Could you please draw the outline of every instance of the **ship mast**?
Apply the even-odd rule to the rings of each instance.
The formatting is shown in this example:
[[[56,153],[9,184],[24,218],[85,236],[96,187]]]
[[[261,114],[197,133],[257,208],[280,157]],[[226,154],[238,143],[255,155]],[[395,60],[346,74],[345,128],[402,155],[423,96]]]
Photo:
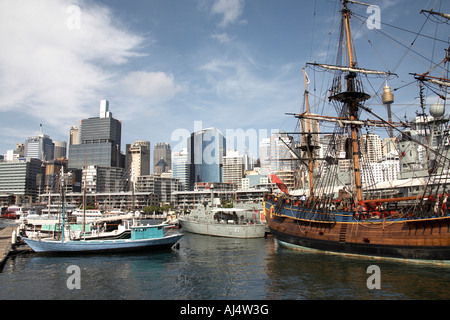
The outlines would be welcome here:
[[[364,107],[363,102],[371,98],[369,94],[365,93],[359,79],[359,74],[364,74],[380,76],[397,76],[395,73],[358,68],[357,65],[352,36],[350,20],[351,12],[347,6],[348,2],[368,6],[370,5],[356,1],[350,0],[342,0],[341,22],[338,57],[335,65],[312,63],[306,63],[310,65],[335,72],[335,77],[328,97],[330,101],[336,101],[339,105],[340,110],[337,117],[314,115],[309,114],[308,109],[305,113],[295,116],[299,118],[305,118],[316,121],[330,121],[338,123],[341,128],[349,129],[349,146],[347,151],[348,159],[352,160],[353,164],[352,168],[354,185],[353,200],[356,205],[363,200],[361,167],[360,162],[360,148],[359,144],[360,136],[360,128],[367,125],[393,128],[397,126],[406,126],[402,123],[386,122],[383,118],[378,121],[361,121],[359,116],[360,110],[372,111],[368,108]],[[342,51],[346,53],[348,61],[340,61]]]
[[[353,167],[356,191],[354,195],[356,204],[363,199],[362,190],[362,183],[360,167],[359,132],[359,125],[353,122],[358,120],[358,103],[370,99],[370,96],[363,92],[359,92],[356,86],[356,73],[350,70],[345,77],[347,89],[343,92],[338,93],[329,97],[330,100],[335,100],[343,103],[348,112],[348,118],[351,122],[350,126],[351,134],[351,154],[353,162]],[[349,68],[355,68],[356,64],[356,60],[354,58],[354,51],[351,33],[350,18],[351,11],[347,7],[347,1],[343,0],[342,19],[342,25],[345,29],[345,34]]]
[[[310,142],[311,140],[311,119],[307,119],[307,134],[308,132],[307,138],[307,142],[306,149],[308,157],[309,181],[310,192],[309,195],[312,198],[314,195],[313,186],[314,188],[313,177],[313,164],[314,162],[312,153],[312,149],[314,148]],[[309,104],[307,87],[306,74],[305,68],[303,68],[303,72],[305,91],[305,96],[306,114],[309,115]]]

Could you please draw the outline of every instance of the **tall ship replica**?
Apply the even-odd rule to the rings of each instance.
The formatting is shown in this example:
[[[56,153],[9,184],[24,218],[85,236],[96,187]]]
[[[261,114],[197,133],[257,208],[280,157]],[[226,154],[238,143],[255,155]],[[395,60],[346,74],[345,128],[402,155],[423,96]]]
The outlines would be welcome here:
[[[393,122],[390,108],[393,101],[393,95],[386,81],[397,76],[392,73],[360,68],[357,64],[350,22],[353,12],[349,10],[350,5],[365,5],[357,1],[343,0],[336,65],[312,63],[306,65],[317,73],[330,73],[333,78],[326,98],[336,111],[336,116],[310,114],[307,87],[308,79],[304,68],[305,92],[305,112],[292,115],[299,119],[298,141],[290,149],[304,170],[308,186],[300,193],[290,192],[276,176],[271,176],[282,192],[264,196],[264,211],[270,231],[280,244],[288,247],[312,249],[326,252],[406,259],[433,260],[450,260],[450,176],[448,172],[450,164],[448,119],[444,118],[447,89],[450,83],[444,76],[448,75],[449,49],[445,50],[445,58],[431,68],[445,65],[443,77],[432,77],[430,73],[412,74],[419,84],[422,111],[413,122]],[[364,143],[362,128],[386,128],[396,150],[402,169],[399,179],[378,184],[366,176],[371,170],[367,163],[367,139]],[[383,104],[387,107],[388,117],[379,116],[364,104],[372,97],[363,88],[363,80],[370,76],[382,78],[384,86],[382,95]],[[430,107],[430,117],[425,114],[423,86],[427,86],[443,104],[437,103]],[[319,143],[320,125],[326,123],[329,129],[331,122],[335,130],[328,135],[329,142],[325,147]],[[428,15],[437,15],[441,19],[450,19],[448,15],[427,10]],[[339,168],[339,160],[345,160],[348,170],[344,173]],[[371,116],[372,120],[361,119],[362,112]]]

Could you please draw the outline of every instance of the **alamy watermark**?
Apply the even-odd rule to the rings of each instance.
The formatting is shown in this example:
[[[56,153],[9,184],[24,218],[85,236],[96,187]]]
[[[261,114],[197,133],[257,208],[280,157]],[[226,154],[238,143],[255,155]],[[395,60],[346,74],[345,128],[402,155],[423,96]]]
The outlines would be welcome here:
[[[258,129],[250,128],[245,130],[241,128],[225,130],[225,136],[220,130],[213,128],[203,129],[203,125],[202,121],[194,121],[194,128],[193,132],[185,128],[179,128],[173,131],[171,135],[171,141],[176,143],[172,150],[179,150],[187,147],[189,138],[193,135],[195,140],[193,164],[214,164],[221,163],[222,159],[217,156],[221,154],[220,148],[226,148],[226,150],[236,150],[241,151],[245,150],[250,155],[256,156],[258,153],[259,145],[262,139],[268,138],[275,133],[279,133],[279,129]],[[218,133],[226,139],[226,146],[221,145],[216,139],[220,136],[215,133]],[[200,132],[201,136],[196,138]]]
[[[368,278],[366,282],[367,288],[371,290],[376,289],[381,289],[381,270],[379,266],[375,265],[371,265],[367,268],[366,272],[367,274],[371,274]]]
[[[366,21],[367,28],[371,30],[374,29],[381,29],[381,11],[379,6],[373,5],[371,5],[367,7],[366,13],[370,14]]]
[[[75,265],[70,265],[67,269],[67,274],[70,274],[66,282],[66,285],[69,290],[71,290],[75,289],[80,290],[81,288],[81,270],[79,266]]]
[[[66,25],[69,30],[80,30],[81,28],[81,10],[79,6],[75,5],[71,5],[66,9],[66,13],[69,15],[66,22]]]

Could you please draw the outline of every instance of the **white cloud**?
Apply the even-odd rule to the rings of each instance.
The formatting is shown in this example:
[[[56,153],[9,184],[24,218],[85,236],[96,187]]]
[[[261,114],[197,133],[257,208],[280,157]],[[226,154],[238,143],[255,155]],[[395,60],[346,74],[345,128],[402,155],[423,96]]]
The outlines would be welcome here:
[[[160,100],[166,100],[171,98],[182,90],[182,86],[175,83],[173,75],[162,72],[148,72],[138,71],[129,73],[122,81],[125,87],[125,90],[131,94],[136,96]]]
[[[284,115],[279,108],[290,111],[293,104],[297,104],[297,98],[301,96],[298,89],[299,81],[296,69],[297,64],[280,65],[269,61],[265,63],[257,63],[246,53],[242,53],[240,58],[217,57],[205,63],[199,67],[199,73],[203,75],[207,84],[204,88],[209,88],[209,101],[204,101],[203,119],[214,119],[219,125],[241,127],[258,126],[276,117]]]
[[[215,0],[211,10],[212,14],[219,14],[223,15],[223,18],[219,25],[221,27],[225,27],[232,23],[241,22],[239,19],[243,13],[244,7],[244,0]]]
[[[233,39],[226,33],[216,33],[211,35],[211,38],[216,40],[220,42],[221,43],[227,43],[231,41]]]
[[[136,51],[145,39],[115,26],[111,11],[107,8],[82,0],[67,1],[63,0],[18,1],[14,0],[2,0],[0,4],[0,41],[2,47],[0,57],[0,112],[12,110],[33,116],[54,127],[78,120],[91,113],[88,106],[96,105],[110,85],[110,80],[115,76],[109,68],[123,64],[131,58],[139,55]],[[79,28],[68,28],[68,21],[74,14],[67,9],[74,4],[80,8]]]

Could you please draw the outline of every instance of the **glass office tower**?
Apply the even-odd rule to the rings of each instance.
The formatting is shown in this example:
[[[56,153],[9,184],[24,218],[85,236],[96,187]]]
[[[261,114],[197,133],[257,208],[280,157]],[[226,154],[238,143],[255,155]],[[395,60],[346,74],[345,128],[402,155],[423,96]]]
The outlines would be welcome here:
[[[103,167],[123,167],[120,151],[121,141],[121,122],[113,118],[109,110],[109,105],[107,100],[102,100],[100,108],[100,116],[95,118],[83,119],[80,125],[79,140],[79,144],[71,145],[69,151],[69,168],[74,169],[81,169],[86,165],[95,165]]]
[[[188,157],[190,161],[190,188],[192,191],[196,182],[223,182],[223,156],[226,155],[226,140],[219,130],[213,128],[209,128],[192,133],[188,140]]]

